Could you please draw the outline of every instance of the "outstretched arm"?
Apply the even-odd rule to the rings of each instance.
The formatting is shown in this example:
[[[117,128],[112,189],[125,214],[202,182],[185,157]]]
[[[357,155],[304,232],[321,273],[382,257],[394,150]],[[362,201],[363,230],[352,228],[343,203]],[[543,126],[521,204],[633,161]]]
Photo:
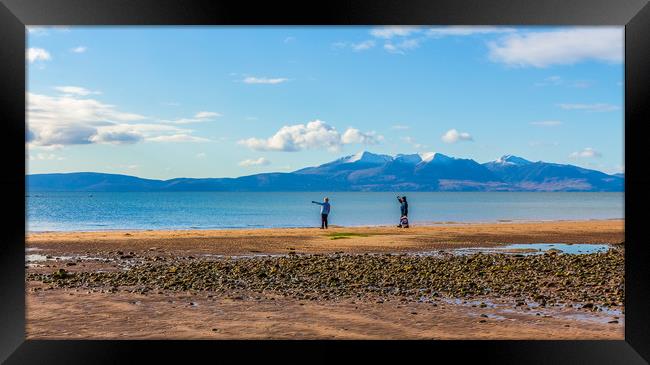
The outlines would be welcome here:
[[[317,201],[312,201],[312,203],[320,205],[324,205],[324,203],[316,202]]]

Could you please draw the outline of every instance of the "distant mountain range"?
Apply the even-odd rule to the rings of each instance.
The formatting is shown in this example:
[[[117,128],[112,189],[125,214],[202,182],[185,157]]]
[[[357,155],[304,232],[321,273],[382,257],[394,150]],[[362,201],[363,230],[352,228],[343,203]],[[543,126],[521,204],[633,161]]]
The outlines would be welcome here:
[[[569,165],[544,162],[532,162],[518,156],[506,155],[494,161],[481,164],[471,159],[450,157],[440,153],[404,154],[393,156],[361,152],[315,167],[309,167],[286,173],[264,173],[234,178],[178,178],[167,180],[144,179],[132,176],[89,172],[50,174],[33,174],[26,177],[27,192],[48,191],[80,191],[89,192],[112,191],[272,191],[624,191],[624,178],[622,174],[609,175],[602,172]]]

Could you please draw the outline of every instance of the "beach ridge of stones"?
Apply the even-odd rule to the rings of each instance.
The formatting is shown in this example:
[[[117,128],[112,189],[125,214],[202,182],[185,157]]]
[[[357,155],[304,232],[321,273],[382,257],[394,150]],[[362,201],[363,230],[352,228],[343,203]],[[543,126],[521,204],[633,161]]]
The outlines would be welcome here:
[[[269,292],[304,300],[375,297],[385,298],[398,297],[408,301],[434,301],[438,297],[464,298],[485,297],[513,298],[516,307],[532,302],[544,306],[580,303],[583,308],[596,310],[600,307],[622,306],[624,301],[624,248],[612,248],[608,252],[576,255],[551,253],[528,256],[489,253],[460,256],[417,256],[401,254],[294,254],[278,257],[261,256],[257,257],[209,259],[187,258],[142,257],[140,263],[124,271],[112,272],[68,272],[61,268],[51,274],[28,273],[26,280],[39,281],[60,288],[105,288],[110,292],[125,290],[145,294],[152,290],[225,292],[229,290],[247,290],[259,292]]]

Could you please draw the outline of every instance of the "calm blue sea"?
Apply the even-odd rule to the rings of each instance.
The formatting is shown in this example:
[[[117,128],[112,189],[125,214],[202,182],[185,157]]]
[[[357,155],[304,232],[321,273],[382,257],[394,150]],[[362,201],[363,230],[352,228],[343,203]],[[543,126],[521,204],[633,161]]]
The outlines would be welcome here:
[[[59,231],[137,229],[213,229],[269,227],[297,227],[320,226],[319,206],[312,204],[312,200],[321,201],[324,195],[328,196],[332,205],[330,225],[348,226],[398,224],[399,208],[395,193],[367,192],[335,192],[329,193],[283,192],[238,193],[234,192],[165,192],[67,193],[33,193],[26,197],[27,213],[26,221],[28,231]],[[493,222],[501,220],[551,220],[624,218],[624,193],[454,192],[418,192],[406,194],[409,201],[409,217],[412,224],[442,222]]]

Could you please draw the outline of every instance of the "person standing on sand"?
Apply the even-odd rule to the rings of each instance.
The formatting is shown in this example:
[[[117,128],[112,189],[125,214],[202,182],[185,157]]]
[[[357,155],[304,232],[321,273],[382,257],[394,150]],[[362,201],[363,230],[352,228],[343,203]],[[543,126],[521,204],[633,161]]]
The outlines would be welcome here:
[[[312,201],[312,203],[320,205],[321,207],[320,214],[321,212],[321,229],[328,229],[328,216],[330,212],[330,205],[328,197],[325,197],[323,203],[315,202],[317,201]]]
[[[401,197],[399,195],[397,198],[400,203],[400,208],[401,214],[400,219],[400,223],[397,227],[404,228],[408,228],[408,203],[405,195]],[[404,218],[406,219],[405,223],[402,222]]]

